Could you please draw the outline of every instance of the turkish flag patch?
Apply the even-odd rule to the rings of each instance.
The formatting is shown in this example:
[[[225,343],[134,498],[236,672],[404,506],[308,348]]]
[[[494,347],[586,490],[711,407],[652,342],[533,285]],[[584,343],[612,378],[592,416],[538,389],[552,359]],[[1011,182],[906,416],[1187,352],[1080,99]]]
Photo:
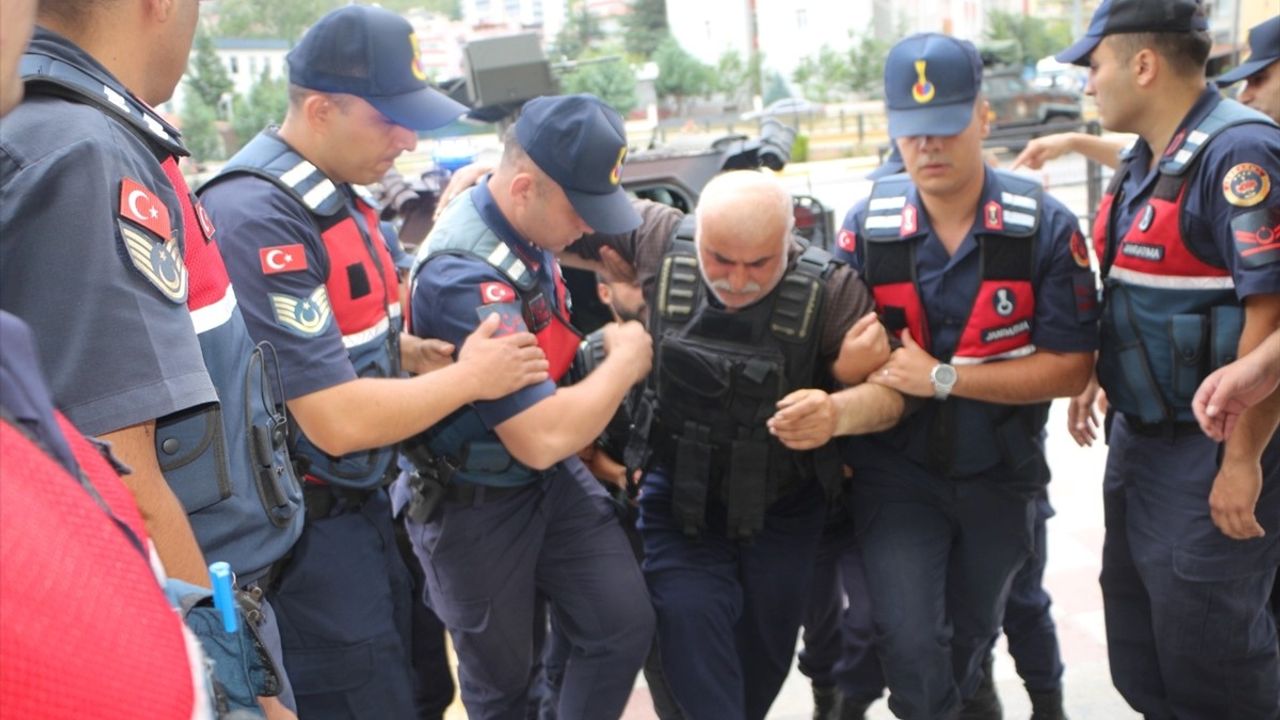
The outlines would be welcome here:
[[[837,238],[837,246],[842,250],[849,253],[854,253],[856,249],[856,237],[855,233],[846,228],[842,228],[839,232]]]
[[[136,224],[152,232],[164,241],[169,241],[171,234],[171,223],[168,209],[157,195],[139,182],[128,177],[123,177],[121,183],[119,213],[120,217]]]
[[[259,250],[260,261],[262,272],[267,275],[304,270],[308,267],[305,250],[302,244],[285,245],[266,247]]]
[[[485,282],[480,284],[480,289],[481,299],[483,304],[503,303],[512,302],[517,298],[513,288],[501,282]]]

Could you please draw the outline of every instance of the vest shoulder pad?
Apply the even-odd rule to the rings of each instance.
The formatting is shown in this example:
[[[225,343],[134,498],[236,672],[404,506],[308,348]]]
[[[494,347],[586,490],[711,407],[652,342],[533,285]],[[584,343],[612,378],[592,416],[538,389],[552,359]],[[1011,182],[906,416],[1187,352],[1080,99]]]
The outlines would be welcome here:
[[[345,204],[336,185],[315,166],[297,153],[282,141],[265,132],[257,135],[228,161],[220,173],[201,188],[200,192],[230,177],[241,175],[252,175],[268,180],[286,192],[315,215],[326,219],[343,212]]]
[[[810,244],[800,254],[793,265],[780,281],[770,321],[770,329],[781,340],[793,342],[804,342],[808,340],[821,310],[825,280],[838,262],[828,251]]]
[[[169,154],[180,157],[190,155],[180,140],[180,133],[150,108],[129,94],[122,94],[75,66],[44,54],[28,53],[21,57],[20,68],[26,92],[31,95],[52,95],[95,106],[122,121],[145,141],[158,146]]]
[[[524,263],[488,226],[479,215],[470,199],[468,189],[449,204],[445,212],[433,228],[426,241],[427,248],[424,263],[437,256],[449,255],[476,258],[495,268],[511,281],[521,293],[528,293],[537,287],[537,278]],[[420,266],[415,266],[414,274]]]
[[[868,200],[867,210],[862,223],[862,236],[869,241],[876,242],[897,241],[914,236],[915,232],[902,235],[904,212],[912,185],[909,175],[903,173],[883,177],[875,182]]]
[[[1184,135],[1176,150],[1166,153],[1159,166],[1160,172],[1165,175],[1181,175],[1190,167],[1213,138],[1225,129],[1246,123],[1259,123],[1275,126],[1276,122],[1266,115],[1231,99],[1223,99],[1195,128]]]
[[[985,234],[994,234],[1015,237],[1027,237],[1034,236],[1038,229],[1043,201],[1043,187],[1038,181],[1013,173],[996,169],[995,174],[1000,190],[998,207],[989,202],[987,207],[982,208],[984,222],[986,227]]]
[[[699,301],[702,280],[698,265],[696,246],[693,239],[694,224],[690,214],[682,220],[671,242],[671,246],[664,256],[659,270],[657,295],[658,301],[657,313],[664,321],[681,323],[691,317]]]

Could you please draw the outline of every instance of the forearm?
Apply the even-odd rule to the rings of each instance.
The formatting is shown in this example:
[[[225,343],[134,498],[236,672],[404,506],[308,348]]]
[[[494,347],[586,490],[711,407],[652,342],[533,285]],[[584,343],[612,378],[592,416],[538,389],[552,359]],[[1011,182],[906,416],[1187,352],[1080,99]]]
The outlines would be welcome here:
[[[1093,353],[1059,353],[1041,350],[1026,357],[982,364],[957,366],[957,382],[952,391],[953,396],[1001,404],[1028,404],[1044,402],[1060,397],[1073,397],[1083,391],[1092,375]]]
[[[100,439],[111,443],[113,453],[133,471],[122,476],[122,480],[131,491],[152,542],[168,576],[204,587],[210,587],[205,560],[195,538],[185,511],[165,479],[159,465],[155,450],[154,421],[101,435]]]
[[[1093,161],[1113,169],[1117,168],[1119,164],[1119,153],[1123,148],[1123,144],[1117,141],[1086,133],[1070,133],[1069,144],[1071,149]]]
[[[546,469],[572,455],[595,440],[604,430],[631,387],[632,373],[619,362],[611,362],[608,358],[582,381],[571,386],[559,388],[555,394],[494,428],[506,448],[521,463],[537,469]]]
[[[1235,429],[1225,446],[1225,458],[1252,462],[1259,462],[1264,449],[1274,434],[1280,417],[1280,392],[1272,392],[1270,396],[1242,413]],[[1280,324],[1280,295],[1250,297],[1246,302],[1244,325],[1238,347],[1238,357],[1250,361],[1255,359],[1255,350],[1264,360],[1272,350],[1270,346]]]
[[[461,407],[478,399],[477,379],[457,364],[410,378],[359,378],[290,400],[287,405],[305,435],[324,452],[337,455],[387,446],[414,435],[430,427]]]
[[[867,434],[891,428],[900,420],[905,410],[905,400],[902,394],[890,388],[869,383],[843,389],[830,395],[836,406],[837,418],[834,436]]]
[[[863,383],[872,372],[884,364],[888,359],[887,346],[885,353],[874,353],[868,352],[862,353],[842,352],[831,366],[832,376],[841,384],[851,386]]]

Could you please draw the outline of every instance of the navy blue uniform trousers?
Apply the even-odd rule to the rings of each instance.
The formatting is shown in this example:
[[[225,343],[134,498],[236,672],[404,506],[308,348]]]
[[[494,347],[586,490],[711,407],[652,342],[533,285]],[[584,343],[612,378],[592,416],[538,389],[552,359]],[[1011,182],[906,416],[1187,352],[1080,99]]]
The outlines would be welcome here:
[[[380,720],[416,717],[410,667],[411,581],[396,544],[390,507],[385,490],[376,490],[359,508],[337,501],[328,517],[309,517],[271,599],[279,624],[285,664],[296,698],[299,717],[322,720]]]
[[[1046,492],[1042,492],[1036,499],[1032,554],[1014,576],[1004,612],[1003,629],[1008,641],[1008,650],[1027,689],[1034,692],[1049,692],[1059,689],[1064,668],[1061,658],[1055,623],[1051,615],[1052,599],[1042,585],[1047,559],[1047,519],[1054,515]]]
[[[1013,492],[995,481],[986,478],[952,479],[922,475],[900,476],[860,471],[854,480],[850,506],[863,555],[875,629],[875,641],[890,694],[889,707],[900,718],[931,720],[949,717],[959,709],[962,697],[973,695],[980,680],[980,664],[1000,626],[1013,576],[1030,555],[1034,507],[1033,496]]]
[[[803,620],[803,648],[799,654],[798,668],[817,686],[837,686],[845,698],[858,702],[870,703],[882,696],[885,686],[879,658],[874,646],[870,599],[861,552],[857,546],[853,523],[846,519],[835,524],[829,524],[823,534],[815,561],[812,580]]]
[[[707,526],[696,538],[686,535],[672,514],[672,483],[661,470],[648,473],[640,497],[640,528],[645,550],[644,571],[658,619],[659,646],[666,680],[685,717],[690,720],[763,719],[790,669],[812,571],[813,560],[824,523],[826,504],[818,483],[811,483],[774,503],[766,512],[763,529],[747,544],[725,538],[725,508],[717,502],[708,501]]]
[[[535,596],[541,593],[572,647],[562,680],[557,716],[564,720],[605,720],[620,717],[653,638],[653,612],[632,550],[616,518],[611,500],[585,470],[571,474],[562,463],[552,476],[487,499],[482,490],[470,505],[447,500],[436,516],[426,523],[406,522],[411,540],[425,573],[428,603],[449,629],[458,655],[459,688],[471,720],[523,720],[527,714],[531,667],[534,661]]]
[[[1280,669],[1275,622],[1267,604],[1280,556],[1280,437],[1273,438],[1263,457],[1263,487],[1254,512],[1267,536],[1245,541],[1231,540],[1216,529],[1209,515],[1208,499],[1218,467],[1219,446],[1189,423],[1172,436],[1145,437],[1136,433],[1122,415],[1112,422],[1104,490],[1106,529],[1101,576],[1111,673],[1115,685],[1131,706],[1151,720],[1273,720],[1280,716]]]

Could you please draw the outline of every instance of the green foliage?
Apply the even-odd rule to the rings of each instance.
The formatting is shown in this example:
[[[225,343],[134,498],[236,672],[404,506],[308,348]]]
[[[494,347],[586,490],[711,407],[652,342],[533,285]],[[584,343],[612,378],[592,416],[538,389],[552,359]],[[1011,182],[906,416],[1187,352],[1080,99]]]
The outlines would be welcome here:
[[[669,34],[666,12],[666,0],[631,0],[629,13],[622,18],[625,48],[628,53],[646,60],[651,59],[661,43]]]
[[[395,12],[403,14],[416,9],[422,9],[444,15],[454,20],[458,20],[462,18],[461,7],[461,0],[379,0],[377,4]]]
[[[216,123],[215,111],[199,94],[192,93],[186,96],[181,117],[184,143],[197,163],[219,160],[225,157]]]
[[[849,87],[850,67],[848,58],[824,44],[816,55],[803,58],[793,73],[792,80],[802,87],[804,96],[822,102],[830,102],[833,94],[844,90]]]
[[[616,110],[624,117],[637,107],[639,103],[636,90],[637,86],[635,74],[626,62],[618,58],[583,64],[561,78],[561,86],[565,94],[586,93],[594,94]]]
[[[852,43],[847,53],[848,73],[845,84],[851,91],[873,97],[881,97],[883,93],[883,84],[884,62],[889,50],[896,41],[896,38],[879,38],[868,33]]]
[[[568,4],[565,25],[557,35],[553,44],[553,53],[570,60],[578,59],[584,55],[594,42],[603,38],[603,34],[598,19],[591,13],[585,0],[574,0]]]
[[[225,67],[217,56],[211,35],[202,31],[195,36],[194,51],[191,57],[186,78],[186,89],[189,95],[199,96],[207,108],[211,109],[218,119],[225,119],[221,100],[224,95],[231,93],[234,85]]]
[[[709,91],[713,84],[713,71],[682,48],[672,37],[668,36],[661,42],[653,57],[659,68],[659,75],[655,84],[656,93],[661,98],[672,98],[676,100],[678,113],[682,112],[685,98],[701,95]]]
[[[1034,65],[1036,61],[1070,45],[1073,40],[1069,24],[1066,20],[1047,20],[1034,16],[993,10],[987,14],[986,40],[995,42],[1006,41],[1014,41],[1020,44],[1021,52],[1016,62],[1022,65]]]
[[[766,107],[776,101],[790,97],[791,93],[782,75],[776,71],[770,70],[766,87],[763,93],[762,101]]]
[[[246,96],[237,96],[233,103],[232,128],[234,132],[236,145],[232,152],[239,149],[263,129],[269,125],[282,123],[288,107],[287,81],[283,78],[271,79],[265,71]]]
[[[268,3],[257,0],[220,0],[218,8],[219,18],[216,29],[219,36],[227,37],[280,38],[293,45],[308,27],[329,11],[345,4],[345,0],[272,0]]]
[[[809,144],[809,138],[807,135],[797,134],[794,139],[789,162],[796,163],[808,162]]]

